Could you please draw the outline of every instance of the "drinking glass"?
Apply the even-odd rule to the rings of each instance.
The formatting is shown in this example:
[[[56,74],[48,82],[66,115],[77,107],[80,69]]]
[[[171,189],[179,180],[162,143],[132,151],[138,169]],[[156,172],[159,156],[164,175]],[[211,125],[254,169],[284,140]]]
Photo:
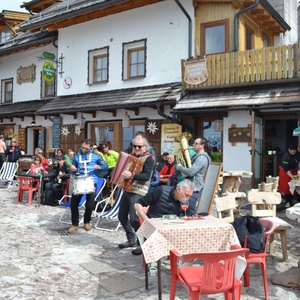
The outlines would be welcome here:
[[[181,207],[185,212],[185,218],[187,218],[186,212],[189,206],[189,200],[187,199],[183,199],[179,202],[181,202]]]

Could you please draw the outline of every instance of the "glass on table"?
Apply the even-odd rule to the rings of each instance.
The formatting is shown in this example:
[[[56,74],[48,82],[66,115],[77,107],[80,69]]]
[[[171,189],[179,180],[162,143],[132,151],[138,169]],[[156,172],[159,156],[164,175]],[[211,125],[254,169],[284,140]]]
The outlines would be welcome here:
[[[187,218],[186,212],[189,206],[189,200],[187,199],[182,199],[181,201],[180,199],[181,208],[184,210],[185,214],[185,218]]]

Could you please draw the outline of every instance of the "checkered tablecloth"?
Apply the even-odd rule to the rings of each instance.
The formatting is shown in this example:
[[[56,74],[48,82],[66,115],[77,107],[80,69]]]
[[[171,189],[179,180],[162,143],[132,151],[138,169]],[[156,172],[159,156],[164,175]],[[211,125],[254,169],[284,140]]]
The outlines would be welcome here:
[[[200,219],[196,219],[184,221],[183,220],[175,221],[166,221],[160,218],[152,218],[144,222],[137,232],[138,236],[146,238],[146,241],[142,244],[142,248],[146,263],[156,261],[165,256],[168,256],[171,249],[175,249],[184,254],[196,252],[226,251],[230,249],[231,245],[240,245],[234,229],[232,225],[212,216],[207,216]]]

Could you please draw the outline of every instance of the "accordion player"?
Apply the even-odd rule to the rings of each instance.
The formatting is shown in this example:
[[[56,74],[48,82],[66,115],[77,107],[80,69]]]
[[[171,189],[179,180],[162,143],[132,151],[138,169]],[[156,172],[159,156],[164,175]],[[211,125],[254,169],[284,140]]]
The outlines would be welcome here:
[[[128,192],[136,193],[137,194],[144,195],[147,193],[151,178],[151,173],[149,178],[149,174],[140,174],[144,166],[145,161],[150,154],[147,153],[138,157],[133,155],[128,154],[122,151],[120,154],[113,174],[111,180],[114,183],[120,188]],[[152,172],[153,165],[151,170]]]

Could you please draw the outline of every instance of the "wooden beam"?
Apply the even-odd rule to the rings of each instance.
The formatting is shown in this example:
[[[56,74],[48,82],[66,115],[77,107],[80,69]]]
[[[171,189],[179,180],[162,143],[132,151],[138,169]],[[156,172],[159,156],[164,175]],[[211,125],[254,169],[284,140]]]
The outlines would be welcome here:
[[[262,9],[253,9],[250,11],[252,15],[263,15],[264,14],[264,10]]]

